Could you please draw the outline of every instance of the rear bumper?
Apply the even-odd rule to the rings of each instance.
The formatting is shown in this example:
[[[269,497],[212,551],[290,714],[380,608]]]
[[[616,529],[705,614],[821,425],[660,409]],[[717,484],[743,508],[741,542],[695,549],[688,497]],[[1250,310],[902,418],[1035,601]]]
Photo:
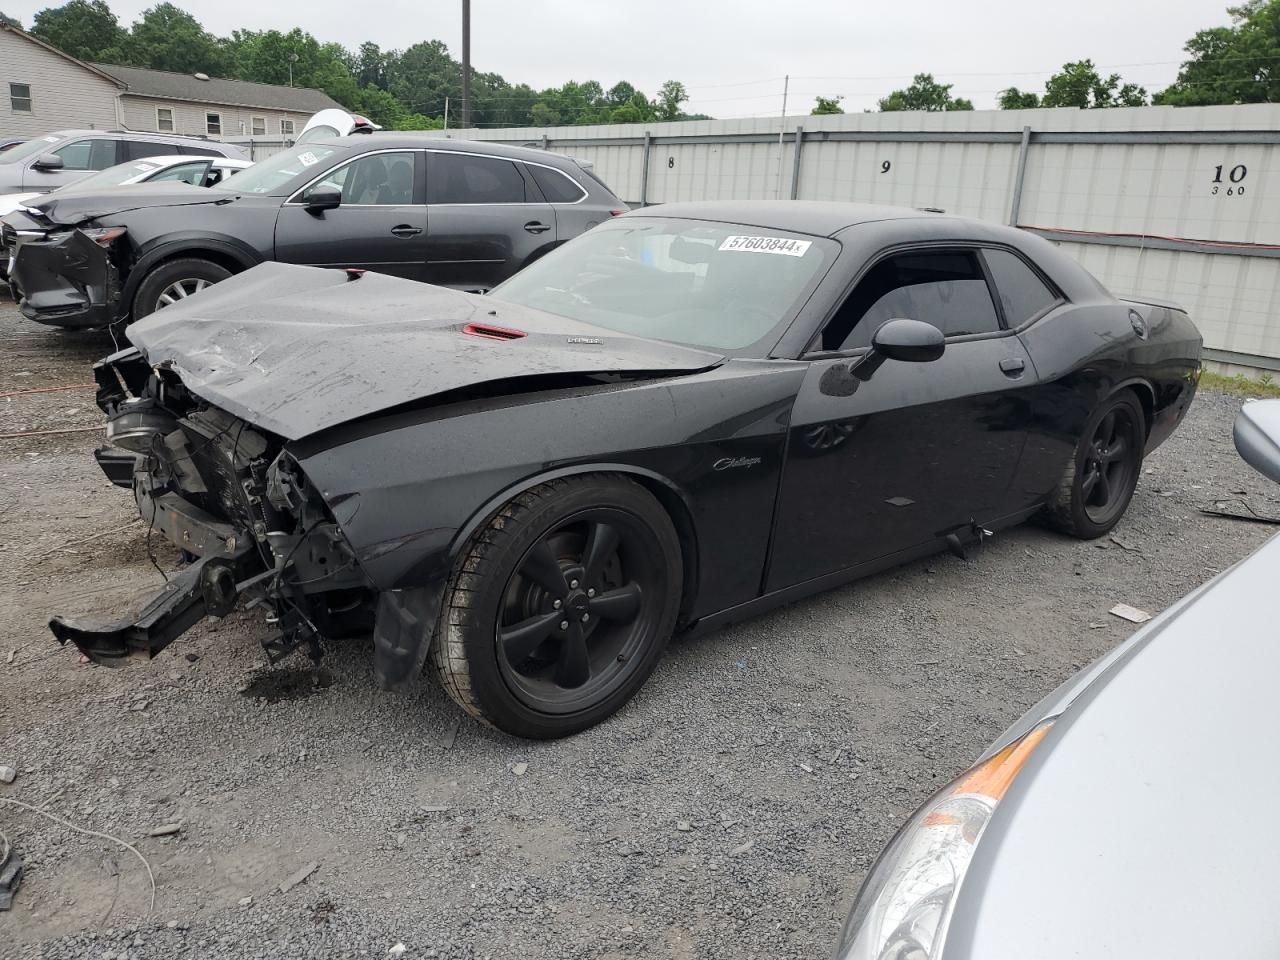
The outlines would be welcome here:
[[[19,240],[14,247],[9,279],[10,287],[23,315],[34,322],[71,328],[105,327],[116,319],[120,290],[120,276],[106,249],[77,230],[52,238]]]

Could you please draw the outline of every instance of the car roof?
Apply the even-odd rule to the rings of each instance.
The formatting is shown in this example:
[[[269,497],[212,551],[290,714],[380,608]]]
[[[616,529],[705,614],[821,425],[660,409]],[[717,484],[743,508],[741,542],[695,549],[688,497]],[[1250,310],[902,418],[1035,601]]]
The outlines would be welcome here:
[[[217,155],[202,156],[198,155],[159,155],[135,158],[135,159],[124,163],[138,163],[145,162],[154,163],[164,166],[176,165],[182,163],[205,161],[211,161],[216,165],[234,165],[242,167],[247,167],[253,165],[251,161]]]
[[[118,138],[123,137],[141,140],[157,140],[163,142],[173,141],[221,146],[236,146],[207,138],[197,136],[169,133],[107,129],[66,129],[53,131],[46,135],[66,138],[76,136],[92,136]]]
[[[937,214],[912,208],[851,202],[781,200],[777,201],[701,201],[664,203],[631,211],[626,217],[664,217],[739,224],[821,236],[832,236],[850,227],[866,223],[908,219],[937,218]]]
[[[414,148],[419,149],[426,148],[448,151],[470,152],[530,161],[555,166],[566,164],[576,165],[576,161],[570,157],[536,148],[509,145],[484,141],[458,140],[423,133],[403,132],[373,132],[334,138],[319,138],[311,142],[335,144],[347,148],[357,147],[367,149],[372,143],[377,149]]]

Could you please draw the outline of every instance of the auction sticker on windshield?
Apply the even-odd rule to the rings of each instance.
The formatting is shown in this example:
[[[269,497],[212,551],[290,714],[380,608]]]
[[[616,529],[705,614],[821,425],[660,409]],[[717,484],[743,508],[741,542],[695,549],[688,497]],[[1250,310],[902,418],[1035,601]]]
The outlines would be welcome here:
[[[778,237],[756,236],[728,236],[719,247],[719,251],[738,251],[768,253],[799,257],[804,255],[811,245],[811,241],[793,239]]]

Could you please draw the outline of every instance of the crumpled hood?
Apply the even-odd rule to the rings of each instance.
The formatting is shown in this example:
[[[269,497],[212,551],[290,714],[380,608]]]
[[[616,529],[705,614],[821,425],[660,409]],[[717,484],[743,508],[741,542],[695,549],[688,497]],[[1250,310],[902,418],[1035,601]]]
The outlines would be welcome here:
[[[134,323],[126,333],[153,366],[170,366],[193,393],[246,421],[291,440],[394,407],[481,384],[553,374],[629,373],[673,375],[715,367],[725,358],[716,353],[628,336],[548,313],[450,289],[369,272],[352,281],[345,271],[267,262]],[[517,329],[527,334],[516,340],[492,340],[462,332],[471,323]],[[601,342],[570,342],[574,337]]]
[[[73,187],[61,189],[27,205],[54,223],[72,225],[91,219],[114,215],[142,208],[164,207],[203,204],[230,203],[236,198],[234,193],[180,183],[146,183],[78,193]]]

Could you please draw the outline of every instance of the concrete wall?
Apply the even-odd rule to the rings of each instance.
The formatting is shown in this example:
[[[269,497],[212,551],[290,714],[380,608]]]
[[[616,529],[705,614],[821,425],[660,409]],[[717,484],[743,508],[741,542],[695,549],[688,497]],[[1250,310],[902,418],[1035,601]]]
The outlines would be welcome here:
[[[1186,306],[1204,334],[1209,358],[1254,369],[1280,370],[1280,104],[1194,108],[1153,107],[1090,111],[1072,109],[943,113],[895,113],[602,126],[456,131],[436,135],[540,146],[593,161],[597,173],[631,204],[692,199],[833,199],[938,208],[950,213],[1021,225],[1063,246],[1115,293],[1177,300]]]
[[[116,95],[119,89],[115,84],[24,38],[0,29],[0,136],[31,137],[61,129],[81,128],[108,129],[118,126]],[[29,84],[32,100],[32,112],[13,111],[10,98],[10,83]]]
[[[128,129],[158,133],[157,107],[168,108],[174,110],[174,133],[201,136],[207,135],[206,112],[218,112],[222,120],[222,139],[238,139],[252,134],[252,118],[259,117],[266,120],[266,139],[277,139],[281,138],[281,120],[293,119],[295,133],[300,133],[311,114],[231,105],[207,104],[147,97],[127,93],[120,98],[124,123]]]

